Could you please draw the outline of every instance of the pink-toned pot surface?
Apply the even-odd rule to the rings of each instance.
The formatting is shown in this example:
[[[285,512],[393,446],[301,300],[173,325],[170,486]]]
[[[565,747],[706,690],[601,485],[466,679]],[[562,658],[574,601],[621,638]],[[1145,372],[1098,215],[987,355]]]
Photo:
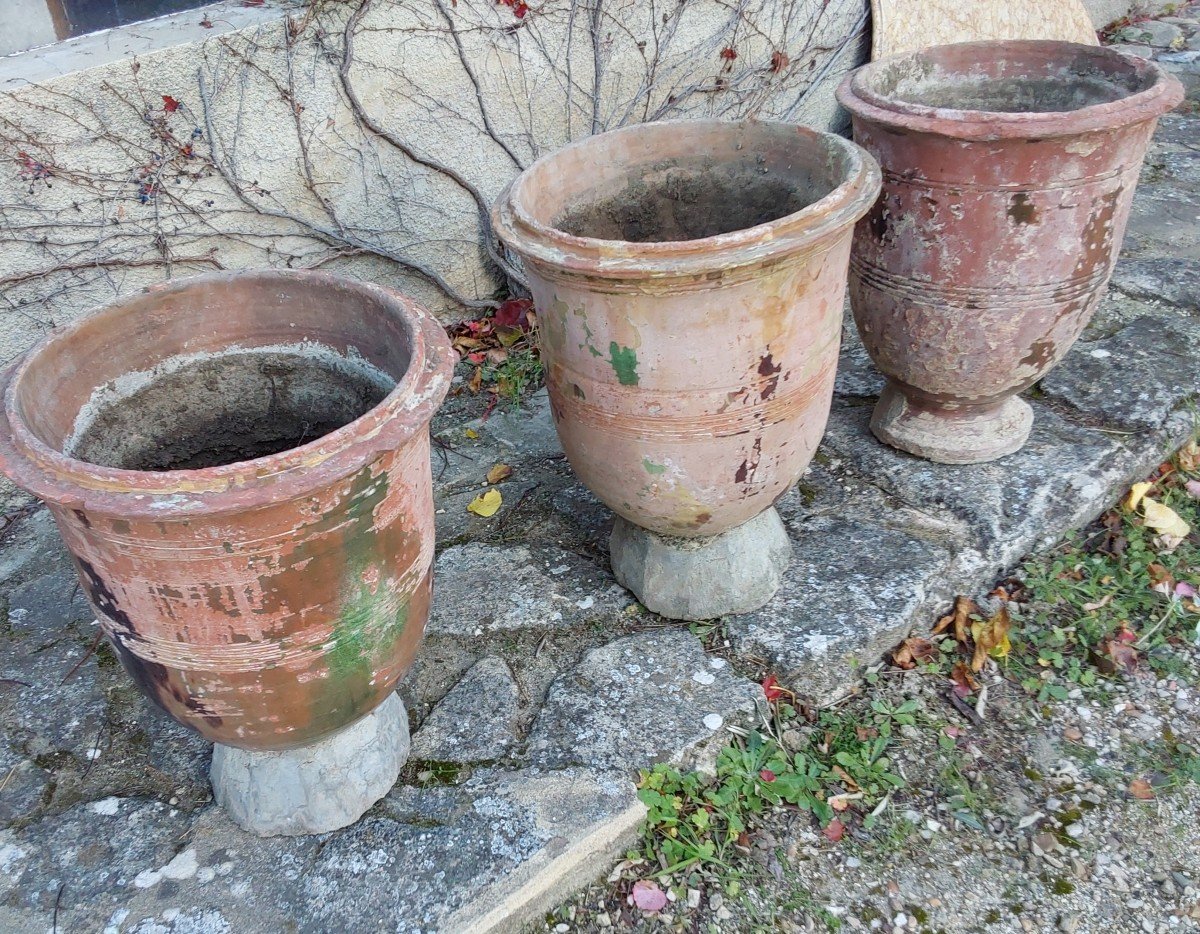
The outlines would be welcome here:
[[[854,138],[878,159],[883,169],[883,196],[857,228],[851,263],[851,300],[858,329],[874,362],[890,381],[872,427],[890,443],[934,459],[961,462],[990,459],[1020,447],[1029,431],[1028,407],[1011,398],[1037,381],[1067,352],[1088,322],[1106,286],[1121,243],[1143,157],[1158,117],[1182,100],[1182,87],[1153,63],[1094,47],[1056,41],[951,44],[866,65],[842,83],[838,98],[853,114]]]
[[[9,477],[47,502],[79,572],[81,584],[126,671],[168,714],[216,743],[272,750],[313,742],[372,711],[408,669],[423,633],[429,609],[434,532],[427,424],[448,388],[454,355],[440,326],[413,302],[382,289],[316,273],[254,272],[182,280],[131,298],[51,335],[3,375],[0,466]]]
[[[801,474],[815,452],[827,419],[838,352],[851,228],[874,200],[879,187],[878,167],[859,148],[837,137],[779,123],[695,121],[639,125],[583,140],[537,162],[502,195],[493,214],[498,233],[525,263],[538,312],[549,390],[557,429],[572,466],[593,492],[619,515],[654,532],[685,537],[712,536],[744,523],[771,505]]]

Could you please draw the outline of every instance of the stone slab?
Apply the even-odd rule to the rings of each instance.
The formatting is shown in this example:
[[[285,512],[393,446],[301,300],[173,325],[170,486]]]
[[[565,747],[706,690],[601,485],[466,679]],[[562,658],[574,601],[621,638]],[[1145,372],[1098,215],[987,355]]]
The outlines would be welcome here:
[[[434,571],[436,595],[428,628],[429,636],[480,636],[490,633],[531,628],[565,629],[613,618],[634,605],[634,599],[614,581],[609,570],[575,554],[554,548],[535,549],[521,545],[501,546],[469,543],[445,549],[437,558]]]
[[[1163,304],[1190,311],[1200,310],[1200,268],[1196,262],[1169,258],[1152,258],[1120,261],[1115,268],[1111,282],[1111,287],[1131,298]],[[1192,155],[1200,157],[1200,152]]]
[[[1185,402],[1200,392],[1200,318],[1142,317],[1107,339],[1076,346],[1058,367],[1042,381],[1041,388],[1047,398],[1067,403],[1075,410],[1104,424],[1127,429],[1157,429]]]
[[[506,756],[515,742],[519,692],[511,670],[502,658],[491,656],[482,659],[469,669],[458,683],[438,702],[413,736],[411,756],[416,760],[465,764],[494,761]]]
[[[355,826],[334,835],[261,839],[239,831],[218,807],[188,815],[153,800],[115,797],[81,805],[23,830],[0,831],[0,930],[51,931],[57,906],[57,930],[156,931],[171,934],[266,934],[281,931],[511,931],[548,908],[634,840],[644,811],[629,781],[580,768],[558,773],[524,771],[479,773],[459,787],[399,788]]]
[[[794,557],[779,592],[771,602],[755,613],[726,619],[725,632],[736,654],[764,659],[780,680],[821,705],[842,697],[855,681],[860,669],[874,663],[905,637],[935,601],[947,599],[945,580],[953,560],[948,545],[917,537],[910,532],[886,527],[858,514],[814,518],[793,534]]]
[[[1127,486],[1156,466],[1166,450],[1182,442],[1191,428],[1181,422],[1173,422],[1157,435],[1126,444],[1102,430],[1071,423],[1048,408],[1035,402],[1035,420],[1029,440],[1022,450],[989,464],[958,466],[934,464],[879,444],[868,431],[869,408],[834,405],[826,437],[826,446],[903,503],[925,511],[941,511],[966,524],[971,531],[972,547],[980,553],[980,577],[1001,572],[1026,554],[1057,541],[1064,533],[1085,523],[1116,499]]]
[[[751,717],[762,694],[759,686],[737,675],[724,659],[707,657],[698,638],[685,629],[661,629],[625,637],[591,650],[573,670],[565,673],[552,685],[528,740],[528,761],[543,769],[579,765],[630,772],[661,762],[704,765],[727,739],[723,725]]]

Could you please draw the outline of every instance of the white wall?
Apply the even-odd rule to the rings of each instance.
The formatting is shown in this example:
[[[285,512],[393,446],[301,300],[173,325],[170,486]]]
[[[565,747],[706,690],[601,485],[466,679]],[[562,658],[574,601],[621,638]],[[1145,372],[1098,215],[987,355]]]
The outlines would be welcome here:
[[[867,0],[751,0],[736,6],[716,0],[545,0],[523,18],[497,0],[371,0],[363,16],[347,24],[359,1],[317,4],[317,15],[284,7],[245,9],[236,1],[0,59],[0,184],[4,245],[0,253],[0,361],[23,351],[48,327],[165,276],[259,265],[315,265],[391,283],[415,294],[449,320],[468,312],[459,301],[487,301],[500,282],[481,244],[479,212],[520,168],[571,138],[647,118],[703,115],[775,117],[830,127],[839,121],[831,94],[842,74],[863,60]],[[353,107],[340,77],[347,32],[353,37],[348,78],[362,109]]]

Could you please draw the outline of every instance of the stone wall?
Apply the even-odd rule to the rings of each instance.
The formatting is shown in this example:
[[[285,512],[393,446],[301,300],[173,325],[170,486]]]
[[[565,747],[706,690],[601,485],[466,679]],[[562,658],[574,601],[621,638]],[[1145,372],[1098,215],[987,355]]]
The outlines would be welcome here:
[[[316,0],[303,6],[244,7],[237,0],[0,59],[0,194],[6,244],[0,256],[0,360],[12,359],[52,325],[164,277],[261,265],[326,268],[390,283],[415,294],[449,321],[486,306],[503,283],[484,211],[505,183],[540,154],[591,132],[649,119],[699,116],[780,118],[831,128],[841,123],[831,94],[839,78],[864,58],[867,0],[546,0],[528,5],[522,0]]]

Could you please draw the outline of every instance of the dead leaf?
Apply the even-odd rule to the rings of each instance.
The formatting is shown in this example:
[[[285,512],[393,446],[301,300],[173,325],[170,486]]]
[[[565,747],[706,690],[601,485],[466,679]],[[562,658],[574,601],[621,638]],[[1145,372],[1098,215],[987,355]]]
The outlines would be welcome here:
[[[1130,511],[1135,511],[1142,500],[1154,484],[1147,482],[1140,482],[1133,485],[1125,502],[1125,508]]]
[[[862,799],[865,795],[861,792],[857,792],[850,794],[841,794],[830,797],[826,802],[832,810],[840,812],[848,809],[852,801]]]
[[[488,518],[496,514],[503,502],[499,489],[491,488],[484,493],[476,497],[467,507],[467,511],[484,518]]]
[[[1175,580],[1169,570],[1162,565],[1155,562],[1147,565],[1147,572],[1151,581],[1151,589],[1166,596],[1170,596],[1174,590]]]
[[[655,882],[648,880],[640,880],[635,882],[632,891],[632,898],[635,906],[645,913],[650,914],[657,913],[667,906],[667,898],[662,889]]]
[[[999,659],[1005,658],[1011,650],[1009,635],[1011,620],[1006,606],[1002,605],[995,615],[985,621],[974,622],[971,627],[971,632],[975,645],[971,666],[972,671],[978,672],[983,668],[988,656]]]
[[[1137,778],[1130,783],[1127,790],[1130,795],[1135,798],[1141,800],[1153,800],[1156,796],[1154,790],[1148,781],[1143,778]]]
[[[1159,534],[1163,549],[1168,553],[1174,550],[1190,533],[1190,526],[1171,508],[1146,496],[1142,501],[1144,521],[1147,526]]]
[[[952,628],[955,640],[961,644],[966,644],[967,636],[970,626],[970,616],[979,614],[979,607],[973,600],[961,595],[956,598],[953,612],[941,618],[933,629],[933,634],[939,634]]]
[[[893,651],[893,663],[898,667],[906,670],[915,668],[919,662],[927,661],[933,657],[936,651],[934,645],[928,640],[917,637],[911,637],[903,642],[898,648]]]
[[[957,662],[954,667],[950,676],[955,685],[954,693],[961,697],[966,697],[979,689],[980,685],[966,664],[962,662]]]
[[[499,463],[491,468],[486,475],[486,479],[489,484],[497,484],[513,475],[513,468],[507,464]]]
[[[1114,674],[1118,671],[1131,676],[1136,672],[1139,661],[1139,654],[1135,646],[1137,639],[1137,633],[1130,629],[1124,620],[1115,632],[1101,641],[1099,646],[1100,652],[1092,660],[1105,674]]]
[[[1177,458],[1180,468],[1189,472],[1195,472],[1200,471],[1200,443],[1195,439],[1193,439],[1178,452]]]
[[[830,842],[837,842],[841,840],[845,832],[845,826],[838,818],[834,818],[821,832]]]
[[[855,792],[859,791],[859,786],[852,776],[839,765],[834,765],[832,771],[841,781],[850,792]]]
[[[1113,594],[1108,594],[1099,601],[1085,604],[1081,608],[1086,612],[1093,612],[1106,606],[1113,600]]]
[[[472,440],[476,440],[480,437],[479,433],[472,428],[467,428],[464,433],[467,438]]]
[[[1188,480],[1185,484],[1185,489],[1192,498],[1200,499],[1200,480]]]

